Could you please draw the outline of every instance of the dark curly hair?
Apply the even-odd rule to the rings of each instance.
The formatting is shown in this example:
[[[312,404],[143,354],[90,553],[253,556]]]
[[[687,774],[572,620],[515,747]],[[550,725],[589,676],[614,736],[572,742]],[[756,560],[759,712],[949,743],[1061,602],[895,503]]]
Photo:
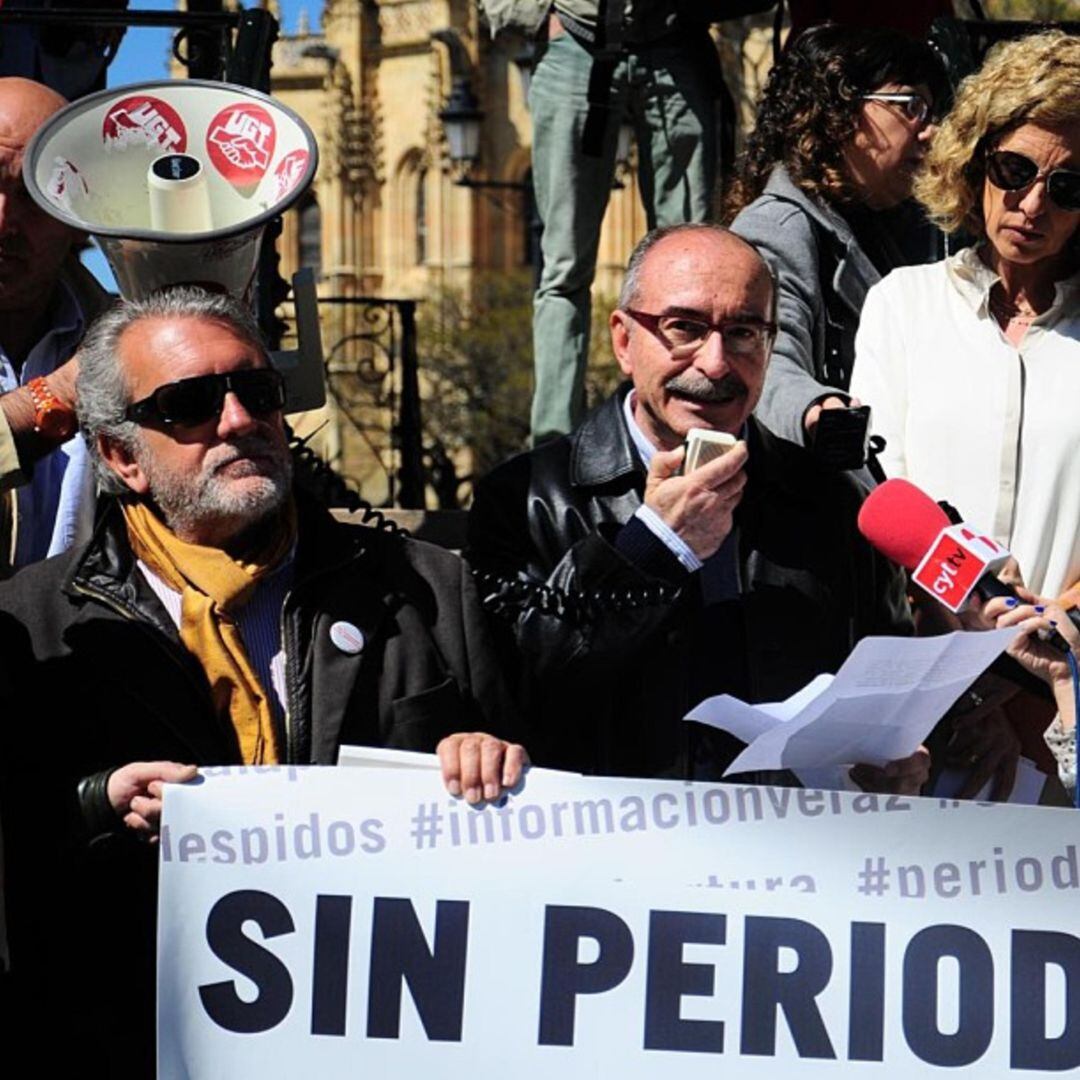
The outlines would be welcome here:
[[[948,94],[948,80],[942,61],[929,45],[885,28],[861,28],[824,24],[804,32],[771,71],[759,105],[756,127],[749,137],[724,207],[726,221],[761,194],[771,171],[777,163],[785,165],[794,183],[808,194],[832,202],[849,202],[855,197],[843,166],[843,149],[855,134],[863,95],[889,83],[913,86],[924,83],[932,93],[935,112],[944,104]]]

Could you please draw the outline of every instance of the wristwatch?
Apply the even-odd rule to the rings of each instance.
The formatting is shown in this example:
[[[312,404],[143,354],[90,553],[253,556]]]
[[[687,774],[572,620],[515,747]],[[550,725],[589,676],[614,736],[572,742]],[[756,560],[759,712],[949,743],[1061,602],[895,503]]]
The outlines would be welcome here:
[[[68,440],[77,431],[78,423],[76,412],[53,393],[45,377],[37,377],[26,384],[35,407],[34,430],[48,439],[59,442]]]

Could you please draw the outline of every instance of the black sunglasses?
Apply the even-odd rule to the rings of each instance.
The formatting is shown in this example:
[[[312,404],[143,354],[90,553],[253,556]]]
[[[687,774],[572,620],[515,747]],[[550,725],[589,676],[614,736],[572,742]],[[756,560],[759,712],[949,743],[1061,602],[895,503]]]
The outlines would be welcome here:
[[[1037,163],[1025,155],[1013,151],[999,150],[988,152],[986,160],[986,175],[991,184],[1002,190],[1015,191],[1024,189],[1041,179],[1045,179],[1047,197],[1061,209],[1070,212],[1080,212],[1080,171],[1060,168],[1041,173]]]
[[[277,369],[267,367],[191,377],[162,385],[147,397],[128,406],[124,415],[126,420],[142,423],[152,422],[167,425],[196,426],[221,416],[226,392],[233,392],[248,413],[255,417],[264,417],[282,408],[286,399],[284,379]]]

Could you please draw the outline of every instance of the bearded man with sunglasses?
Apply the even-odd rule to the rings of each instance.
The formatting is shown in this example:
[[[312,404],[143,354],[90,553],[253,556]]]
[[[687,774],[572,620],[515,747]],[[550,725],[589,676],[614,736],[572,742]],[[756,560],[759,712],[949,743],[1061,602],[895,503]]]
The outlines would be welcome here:
[[[776,293],[772,275],[754,246],[717,225],[684,225],[653,231],[634,250],[610,325],[613,353],[629,381],[570,434],[502,464],[478,485],[470,518],[469,557],[503,618],[504,646],[520,651],[522,698],[532,710],[531,755],[543,764],[608,775],[718,778],[742,746],[732,737],[681,719],[705,697],[726,691],[749,701],[780,701],[824,671],[835,671],[862,635],[910,632],[903,577],[860,538],[854,521],[865,490],[852,474],[825,467],[803,448],[777,438],[751,416],[761,392],[776,326]],[[926,759],[918,755],[883,770],[858,767],[860,781],[881,790],[917,791],[926,776]],[[729,433],[738,439],[730,451],[683,476],[684,442],[693,427]],[[756,776],[757,780],[792,783],[790,774]]]
[[[293,486],[283,418],[284,390],[248,310],[228,297],[179,288],[138,302],[122,302],[93,325],[81,348],[78,396],[81,421],[105,491],[96,531],[89,543],[22,571],[0,589],[0,644],[12,684],[5,715],[37,718],[54,743],[50,800],[35,799],[29,754],[7,753],[1,790],[12,865],[10,920],[14,972],[28,982],[29,1023],[48,1014],[34,991],[92,982],[93,995],[64,1020],[79,1024],[106,1076],[152,1076],[156,848],[143,842],[156,834],[164,783],[193,779],[198,764],[333,764],[342,742],[440,752],[448,788],[475,803],[517,783],[524,760],[522,748],[478,731],[509,722],[497,662],[467,568],[451,553],[377,529],[339,524]],[[24,807],[46,801],[49,811],[31,821]],[[80,894],[78,911],[71,911],[70,890]]]

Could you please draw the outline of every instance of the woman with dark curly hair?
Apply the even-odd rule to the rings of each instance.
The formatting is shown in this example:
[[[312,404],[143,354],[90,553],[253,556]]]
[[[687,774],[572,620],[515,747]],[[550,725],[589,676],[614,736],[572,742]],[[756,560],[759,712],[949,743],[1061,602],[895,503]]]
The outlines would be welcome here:
[[[770,429],[787,440],[809,443],[823,407],[846,407],[856,328],[866,291],[893,267],[926,258],[930,241],[905,201],[931,135],[936,108],[948,91],[943,64],[929,46],[893,31],[824,25],[805,32],[772,70],[728,202],[733,230],[755,244],[771,260],[779,276],[779,330],[757,414]],[[909,241],[913,233],[926,237],[926,248],[913,256]]]
[[[994,47],[979,71],[964,80],[932,146],[914,189],[917,197],[946,232],[964,231],[979,240],[938,264],[897,270],[868,293],[859,330],[852,390],[874,408],[874,427],[888,442],[880,463],[890,475],[907,477],[936,498],[945,498],[1014,553],[1027,584],[1041,596],[1057,596],[1080,580],[1080,428],[1075,419],[1080,396],[1080,38],[1057,31],[1029,36]]]

